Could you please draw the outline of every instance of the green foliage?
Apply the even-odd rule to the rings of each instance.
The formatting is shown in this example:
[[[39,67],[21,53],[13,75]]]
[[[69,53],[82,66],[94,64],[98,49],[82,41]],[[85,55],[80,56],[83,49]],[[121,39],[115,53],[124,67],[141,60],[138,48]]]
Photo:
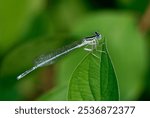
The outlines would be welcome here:
[[[101,48],[103,52],[96,52],[95,50],[93,54],[89,53],[87,54],[77,66],[75,70],[72,75],[70,82],[69,87],[68,99],[71,100],[119,100],[119,96],[118,87],[117,81],[113,66],[109,57],[105,44]]]

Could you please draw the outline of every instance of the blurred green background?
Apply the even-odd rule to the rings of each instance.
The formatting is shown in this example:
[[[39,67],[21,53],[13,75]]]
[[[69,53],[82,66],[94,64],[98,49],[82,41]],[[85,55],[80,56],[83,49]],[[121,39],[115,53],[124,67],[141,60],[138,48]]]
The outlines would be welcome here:
[[[85,37],[90,36],[96,31],[102,34],[106,39],[109,52],[117,74],[120,90],[121,100],[150,100],[150,57],[149,53],[150,49],[150,5],[149,0],[1,0],[0,3],[0,100],[67,100],[68,85],[71,74],[81,58],[81,56],[75,51],[64,57],[55,63],[55,64],[38,69],[19,81],[15,79],[19,74],[32,67],[35,60],[39,56],[48,54],[52,51],[63,46]]]

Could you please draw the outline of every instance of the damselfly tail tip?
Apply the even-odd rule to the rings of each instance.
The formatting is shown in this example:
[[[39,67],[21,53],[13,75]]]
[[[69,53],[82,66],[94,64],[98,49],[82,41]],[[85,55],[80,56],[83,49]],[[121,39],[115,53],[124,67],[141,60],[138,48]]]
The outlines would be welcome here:
[[[17,80],[19,80],[24,77],[32,71],[32,69],[31,69],[29,70],[28,70],[21,74],[17,77]]]
[[[20,75],[19,76],[18,75],[16,79],[19,80],[23,77]]]
[[[19,80],[27,75],[33,71],[37,68],[39,67],[37,66],[35,66],[30,69],[21,74],[17,77],[17,80]]]

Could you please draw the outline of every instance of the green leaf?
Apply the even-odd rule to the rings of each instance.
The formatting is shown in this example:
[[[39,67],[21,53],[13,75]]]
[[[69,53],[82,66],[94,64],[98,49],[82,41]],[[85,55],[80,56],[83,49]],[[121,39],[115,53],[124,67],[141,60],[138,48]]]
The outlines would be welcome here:
[[[117,79],[114,70],[113,66],[109,57],[106,47],[105,43],[104,45],[99,46],[99,49],[100,47],[102,51],[95,51],[92,53],[88,53],[79,64],[73,73],[70,81],[69,88],[68,99],[71,100],[113,100],[119,100],[119,93]]]

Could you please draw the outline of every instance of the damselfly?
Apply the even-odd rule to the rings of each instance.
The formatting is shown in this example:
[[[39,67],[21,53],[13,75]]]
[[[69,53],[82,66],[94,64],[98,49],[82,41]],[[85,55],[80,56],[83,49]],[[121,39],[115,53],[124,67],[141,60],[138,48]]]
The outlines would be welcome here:
[[[53,54],[49,54],[51,55],[47,57],[42,59],[37,63],[30,69],[24,72],[17,77],[18,80],[22,78],[30,73],[36,69],[40,67],[42,67],[46,65],[51,64],[51,62],[52,62],[59,57],[68,53],[74,50],[75,49],[80,48],[84,46],[85,46],[84,50],[88,51],[92,51],[98,47],[96,46],[100,43],[99,42],[102,38],[101,34],[100,34],[96,32],[95,31],[95,35],[90,37],[86,37],[80,41],[81,42],[74,44],[76,45],[70,46],[71,45],[67,46],[65,47],[67,48],[62,48],[62,51],[60,48],[60,51],[55,51],[57,52]],[[90,44],[91,48],[87,48],[87,46],[89,46]]]

